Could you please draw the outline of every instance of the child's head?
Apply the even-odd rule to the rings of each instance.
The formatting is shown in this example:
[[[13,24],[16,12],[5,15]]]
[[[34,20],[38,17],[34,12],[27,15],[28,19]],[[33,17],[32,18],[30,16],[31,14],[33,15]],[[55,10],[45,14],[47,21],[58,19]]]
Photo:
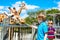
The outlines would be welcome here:
[[[53,21],[48,21],[48,26],[51,27],[53,26]]]

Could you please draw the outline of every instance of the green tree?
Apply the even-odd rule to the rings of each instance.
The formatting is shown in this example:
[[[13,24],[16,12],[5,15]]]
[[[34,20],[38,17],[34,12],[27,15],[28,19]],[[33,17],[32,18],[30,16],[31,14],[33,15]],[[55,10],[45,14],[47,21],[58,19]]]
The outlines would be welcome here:
[[[47,9],[46,14],[49,14],[60,13],[60,10],[56,9],[50,9],[52,10],[48,10]]]
[[[37,22],[37,19],[36,18],[38,14],[42,12],[42,13],[46,13],[47,19],[49,20],[53,20],[53,17],[48,15],[49,14],[51,14],[60,13],[60,10],[56,9],[52,9],[50,10],[46,10],[48,11],[42,10],[37,10],[36,12],[30,11],[32,12],[28,12],[28,14],[29,16],[25,19],[28,24],[32,24],[33,22]]]
[[[26,19],[25,17],[26,23],[31,24],[33,24],[33,22],[37,22],[36,16],[37,16],[36,12],[28,12],[28,16],[29,15]]]
[[[45,13],[45,10],[38,10],[36,13],[37,15],[41,13]]]
[[[47,10],[46,12],[48,21],[49,20],[53,20],[53,17],[48,15],[49,14],[53,14],[60,13],[60,10],[56,9],[50,9],[52,10]]]

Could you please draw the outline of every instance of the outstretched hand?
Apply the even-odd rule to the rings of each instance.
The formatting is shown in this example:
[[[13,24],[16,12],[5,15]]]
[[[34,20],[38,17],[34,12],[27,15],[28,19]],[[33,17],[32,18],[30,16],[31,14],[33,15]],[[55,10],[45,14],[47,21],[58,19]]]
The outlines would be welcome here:
[[[37,26],[31,25],[29,26],[32,28],[38,29],[37,28]]]
[[[33,25],[30,25],[30,27],[33,27]]]

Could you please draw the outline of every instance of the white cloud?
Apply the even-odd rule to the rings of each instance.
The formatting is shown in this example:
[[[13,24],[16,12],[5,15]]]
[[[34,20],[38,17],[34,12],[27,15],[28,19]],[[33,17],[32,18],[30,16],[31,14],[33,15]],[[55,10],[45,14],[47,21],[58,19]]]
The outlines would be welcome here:
[[[4,6],[0,6],[0,13],[3,13],[4,11],[3,12]]]
[[[60,2],[57,2],[58,6],[57,6],[60,11]]]
[[[5,11],[0,11],[0,13],[3,13]]]
[[[53,1],[57,4],[57,7],[54,7],[46,9],[47,10],[56,9],[60,10],[60,2]]]
[[[7,13],[8,9],[8,6],[0,6],[0,13],[4,13],[5,10]]]
[[[57,7],[52,7],[52,9],[57,9]]]
[[[46,9],[46,12],[48,10],[55,9],[59,9],[57,7],[54,7]]]
[[[21,15],[19,15],[23,18],[24,18],[28,17],[27,12],[26,10],[22,10]]]
[[[54,0],[54,3],[57,4],[57,7],[54,7],[46,9],[47,10],[56,9],[60,10],[60,1],[58,2],[57,2]]]
[[[0,10],[4,8],[4,6],[0,6]]]
[[[22,1],[25,3],[28,10],[30,9],[33,10],[31,9],[41,8],[39,6],[33,5],[31,5],[24,2],[26,1]],[[20,5],[21,7],[21,1],[19,1],[14,4],[12,4],[12,7],[15,7],[18,11],[19,7]]]
[[[12,4],[12,7],[19,7],[21,4],[21,2],[19,1],[14,4]]]
[[[39,6],[33,5],[26,5],[27,7],[27,9],[34,9],[39,8]]]

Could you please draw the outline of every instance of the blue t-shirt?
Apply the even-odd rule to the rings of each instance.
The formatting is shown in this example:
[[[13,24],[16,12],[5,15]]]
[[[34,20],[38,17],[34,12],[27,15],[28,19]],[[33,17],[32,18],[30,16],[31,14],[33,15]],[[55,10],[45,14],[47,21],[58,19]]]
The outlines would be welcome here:
[[[47,22],[42,22],[38,25],[37,34],[37,40],[44,40],[45,33],[48,32],[48,27],[46,23]]]

